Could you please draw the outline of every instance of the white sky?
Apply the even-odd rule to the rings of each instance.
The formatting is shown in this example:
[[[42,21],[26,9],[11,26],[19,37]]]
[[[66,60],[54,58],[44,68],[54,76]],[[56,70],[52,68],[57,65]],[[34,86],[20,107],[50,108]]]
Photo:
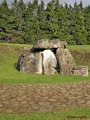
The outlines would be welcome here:
[[[75,1],[78,3],[80,3],[80,0],[59,0],[61,4],[65,4],[63,3],[67,2],[65,3],[73,5]],[[82,0],[83,4],[83,6],[87,6],[89,4],[90,6],[90,0]],[[9,5],[14,1],[12,0],[6,0]],[[33,0],[22,0],[26,3],[28,3],[30,1],[32,2]],[[52,0],[43,0],[45,4],[46,4]],[[0,2],[1,4],[3,0],[0,0]],[[39,0],[38,0],[39,2],[41,1]]]

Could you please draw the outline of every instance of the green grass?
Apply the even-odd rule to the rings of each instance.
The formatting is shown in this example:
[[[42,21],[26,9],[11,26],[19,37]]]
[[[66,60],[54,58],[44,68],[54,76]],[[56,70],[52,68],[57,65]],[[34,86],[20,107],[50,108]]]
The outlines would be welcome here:
[[[76,60],[76,64],[79,65],[88,65],[89,67],[89,71],[90,69],[90,45],[79,45],[75,46],[68,46],[68,47],[71,52],[71,53],[75,59]]]
[[[0,120],[90,120],[90,108],[81,108],[77,109],[73,109],[60,111],[52,112],[37,112],[26,114],[0,114]]]
[[[63,76],[58,74],[46,76],[44,75],[27,74],[22,74],[18,71],[17,71],[15,67],[14,67],[24,47],[31,47],[31,45],[27,45],[13,44],[8,44],[4,43],[2,44],[1,42],[0,47],[0,83],[35,83],[33,84],[42,83],[56,83],[73,82],[77,82],[90,80],[90,73],[88,77],[71,76]],[[90,46],[68,46],[68,47],[70,50],[76,61],[77,65],[88,65],[89,67],[89,74],[90,72]],[[86,56],[87,54],[87,58]]]
[[[81,52],[79,53],[84,52],[89,52],[90,54],[90,45],[69,45],[71,46],[67,46],[69,50],[75,50]]]

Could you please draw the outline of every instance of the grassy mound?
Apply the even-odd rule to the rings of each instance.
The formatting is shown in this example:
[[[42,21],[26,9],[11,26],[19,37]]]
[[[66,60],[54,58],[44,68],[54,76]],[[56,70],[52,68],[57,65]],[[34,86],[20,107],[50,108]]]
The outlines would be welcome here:
[[[36,83],[34,84],[39,83],[57,83],[72,82],[76,82],[90,80],[90,75],[87,77],[71,76],[63,76],[58,74],[46,76],[45,75],[25,74],[20,74],[20,72],[16,70],[15,65],[24,47],[31,47],[31,45],[27,45],[13,44],[0,43],[0,83]],[[90,70],[90,46],[69,46],[68,48],[71,52],[73,56],[75,59],[77,65],[88,65],[89,67],[89,72]]]
[[[68,47],[71,52],[71,53],[75,59],[77,65],[82,65],[80,66],[84,65],[82,66],[87,65],[88,65],[90,71],[90,45],[80,45],[82,46],[78,45],[80,46],[70,46]]]

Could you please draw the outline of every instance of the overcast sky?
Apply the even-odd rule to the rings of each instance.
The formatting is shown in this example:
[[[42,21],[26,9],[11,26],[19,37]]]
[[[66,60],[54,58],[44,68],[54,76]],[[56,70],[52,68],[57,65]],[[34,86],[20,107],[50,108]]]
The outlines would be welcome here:
[[[80,0],[59,0],[61,4],[64,4],[66,2],[68,4],[69,4],[73,5],[75,1],[78,3],[80,3]],[[90,6],[90,0],[82,0],[83,4],[83,6],[87,6],[89,4]],[[9,5],[14,1],[12,0],[5,0],[7,1]],[[46,4],[52,0],[43,0],[45,4]],[[32,1],[31,2],[34,0],[22,0],[26,3],[28,3],[28,1]],[[1,4],[3,0],[0,0],[0,2]],[[39,0],[38,0],[39,2],[41,1]]]

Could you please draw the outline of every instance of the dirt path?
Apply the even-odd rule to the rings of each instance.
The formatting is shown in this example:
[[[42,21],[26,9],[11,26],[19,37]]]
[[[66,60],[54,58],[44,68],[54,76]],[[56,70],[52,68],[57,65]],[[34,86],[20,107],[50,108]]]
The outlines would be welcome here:
[[[71,83],[57,84],[0,84],[0,113],[26,113],[36,111],[53,111],[67,109],[69,108],[90,107],[90,81],[86,81],[88,82]]]

